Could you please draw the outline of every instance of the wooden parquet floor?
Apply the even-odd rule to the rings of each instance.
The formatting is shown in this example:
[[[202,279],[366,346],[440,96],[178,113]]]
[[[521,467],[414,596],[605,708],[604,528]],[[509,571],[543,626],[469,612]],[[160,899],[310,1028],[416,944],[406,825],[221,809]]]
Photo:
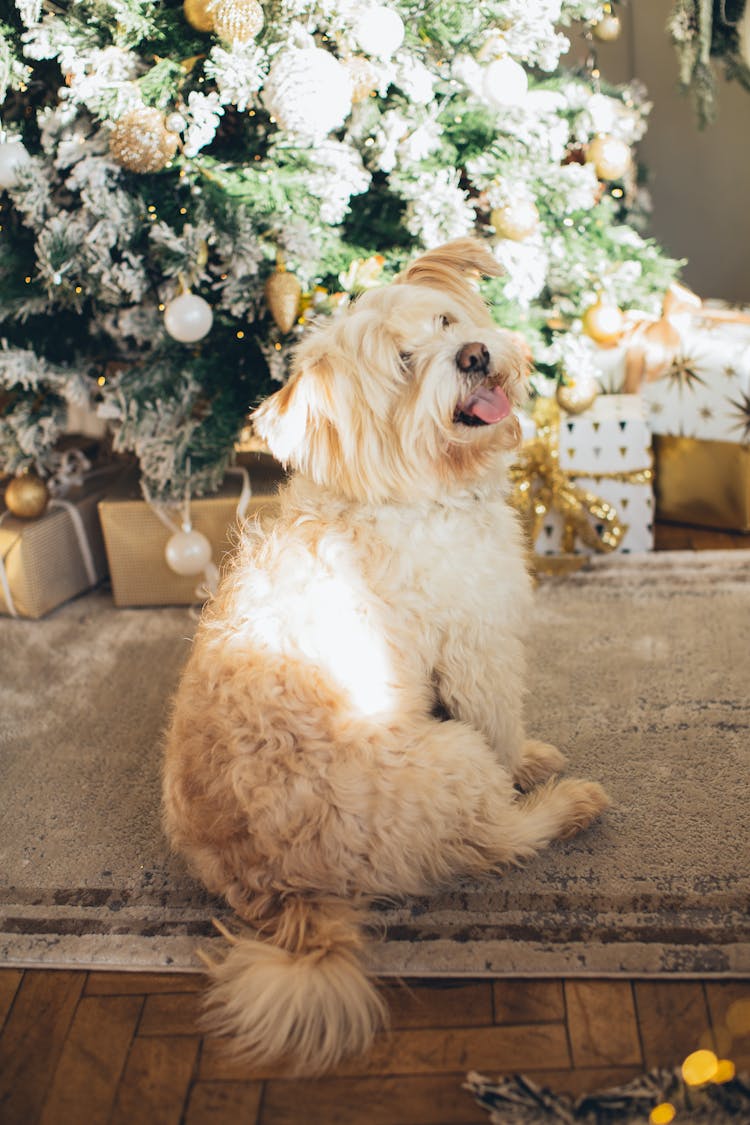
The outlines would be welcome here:
[[[0,1122],[7,1125],[286,1125],[486,1125],[487,1118],[461,1086],[470,1068],[489,1075],[522,1072],[558,1091],[576,1095],[620,1083],[655,1065],[675,1066],[700,1045],[710,1045],[741,1067],[750,1067],[750,1034],[729,1041],[724,1018],[738,999],[750,1005],[750,981],[540,980],[435,981],[386,986],[393,1026],[368,1057],[347,1063],[331,1076],[316,1080],[294,1080],[277,1073],[250,1074],[225,1058],[220,1041],[203,1039],[194,1024],[203,980],[197,975],[0,969]]]
[[[386,985],[392,1026],[366,1058],[347,1063],[331,1076],[317,1080],[294,1080],[276,1072],[249,1074],[226,1060],[219,1042],[203,1038],[195,1023],[202,977],[184,974],[57,971],[0,969],[0,1125],[354,1125],[486,1125],[487,1117],[460,1086],[471,1069],[490,1075],[524,1072],[557,1091],[576,1095],[620,1083],[650,1067],[676,1065],[696,1047],[709,1045],[740,1068],[750,1069],[750,1027],[732,1037],[726,1027],[727,1012],[739,1000],[750,1006],[750,981],[543,980],[421,981]],[[750,548],[750,536],[663,525],[657,529],[657,549]]]

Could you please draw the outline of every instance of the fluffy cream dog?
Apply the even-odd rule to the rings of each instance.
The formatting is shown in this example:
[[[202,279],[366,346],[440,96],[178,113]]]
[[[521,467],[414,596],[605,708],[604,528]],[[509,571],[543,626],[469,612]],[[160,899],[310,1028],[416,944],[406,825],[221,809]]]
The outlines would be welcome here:
[[[524,397],[524,355],[515,337],[494,327],[472,277],[499,271],[483,244],[463,238],[423,255],[393,284],[367,294],[300,346],[292,379],[256,411],[256,427],[277,457],[297,470],[281,494],[281,514],[268,535],[249,527],[235,565],[203,618],[178,692],[166,751],[164,791],[167,834],[211,892],[223,895],[249,929],[231,943],[226,961],[213,967],[208,1013],[214,1030],[232,1035],[237,1052],[254,1064],[285,1058],[297,1073],[320,1073],[346,1054],[364,1051],[383,1020],[383,1005],[362,964],[367,899],[420,894],[460,873],[482,874],[527,859],[554,838],[568,836],[589,824],[609,803],[598,783],[550,779],[565,763],[557,749],[525,738],[521,714],[524,691],[523,633],[531,598],[518,522],[504,499],[503,458],[520,436],[511,408]]]

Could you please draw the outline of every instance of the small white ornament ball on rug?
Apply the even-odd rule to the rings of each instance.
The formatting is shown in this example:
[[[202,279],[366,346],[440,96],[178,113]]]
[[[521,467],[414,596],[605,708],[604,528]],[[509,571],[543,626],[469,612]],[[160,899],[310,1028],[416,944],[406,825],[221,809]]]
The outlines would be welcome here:
[[[188,292],[175,297],[166,307],[164,314],[164,322],[167,332],[176,340],[183,343],[193,343],[205,337],[211,329],[213,321],[213,313],[210,305],[202,297]]]
[[[165,555],[167,563],[174,572],[182,576],[196,576],[202,573],[212,560],[212,549],[210,541],[202,533],[191,528],[184,527],[181,531],[175,532],[168,541],[165,548]]]
[[[10,136],[0,143],[0,189],[13,188],[18,184],[18,171],[30,161],[30,156],[19,136]]]
[[[295,48],[291,47],[282,50],[274,60],[263,90],[263,100],[266,107],[282,129],[300,134],[311,139],[322,139],[332,130],[341,126],[351,111],[353,87],[352,77],[343,64],[325,49],[314,47]]]
[[[357,17],[353,27],[353,34],[360,48],[369,55],[388,61],[403,43],[405,32],[405,28],[400,16],[391,8],[381,5],[365,8]]]
[[[528,78],[526,72],[522,66],[514,60],[506,56],[494,60],[485,68],[482,80],[482,87],[485,97],[494,107],[499,108],[511,105],[519,105],[526,97],[528,90]]]

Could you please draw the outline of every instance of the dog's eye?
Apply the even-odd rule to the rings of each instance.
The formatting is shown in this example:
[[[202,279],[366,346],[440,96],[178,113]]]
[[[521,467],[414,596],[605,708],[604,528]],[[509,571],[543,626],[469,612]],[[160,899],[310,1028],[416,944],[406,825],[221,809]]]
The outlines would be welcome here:
[[[447,315],[442,315],[440,318],[440,328],[447,328],[456,323],[455,319]]]
[[[412,357],[412,353],[406,352],[399,352],[399,358],[401,362],[404,366],[409,366],[411,362]]]

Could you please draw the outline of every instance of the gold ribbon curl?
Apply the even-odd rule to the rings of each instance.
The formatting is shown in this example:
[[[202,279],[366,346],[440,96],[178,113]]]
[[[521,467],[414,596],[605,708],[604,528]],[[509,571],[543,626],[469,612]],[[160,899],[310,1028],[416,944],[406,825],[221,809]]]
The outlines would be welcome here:
[[[666,373],[678,357],[682,344],[679,322],[675,323],[672,318],[686,314],[701,315],[705,320],[735,324],[750,324],[750,314],[732,309],[717,309],[706,307],[700,297],[687,288],[674,282],[666,290],[659,319],[636,309],[626,313],[627,323],[624,333],[618,340],[599,346],[614,347],[626,342],[625,369],[623,393],[638,393],[643,383],[656,381]]]
[[[587,555],[574,555],[576,539],[598,553],[608,553],[618,549],[627,530],[613,505],[573,482],[579,477],[600,480],[615,480],[626,483],[646,484],[653,480],[652,467],[636,470],[604,473],[572,472],[564,470],[559,465],[559,436],[560,414],[557,404],[552,400],[538,399],[532,415],[537,426],[536,437],[524,442],[519,456],[510,469],[511,488],[510,501],[526,525],[532,546],[536,543],[548,513],[555,512],[561,516],[563,525],[561,548],[562,556],[533,555],[536,571],[549,573],[575,570],[586,564]]]

